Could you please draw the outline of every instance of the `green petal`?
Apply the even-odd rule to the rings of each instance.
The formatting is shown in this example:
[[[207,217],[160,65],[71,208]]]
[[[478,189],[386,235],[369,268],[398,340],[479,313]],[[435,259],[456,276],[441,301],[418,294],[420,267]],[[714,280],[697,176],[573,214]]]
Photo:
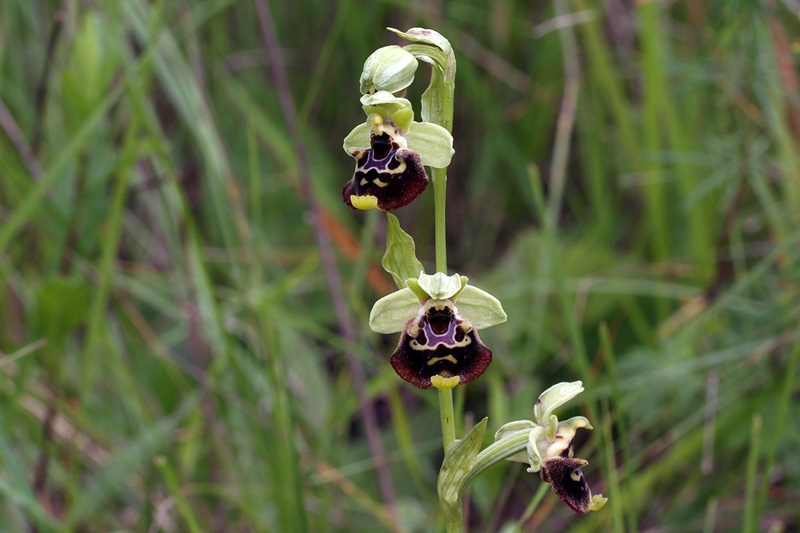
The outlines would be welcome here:
[[[586,428],[591,429],[591,426],[586,418],[581,416],[577,416],[561,422],[557,422],[557,427],[553,434],[548,436],[549,440],[549,444],[543,455],[547,458],[562,456],[565,451],[569,449],[571,442],[579,428]],[[551,420],[557,418],[552,415]],[[547,431],[549,433],[549,427]]]
[[[406,284],[409,289],[415,294],[421,304],[430,298],[430,295],[425,292],[419,285],[418,279],[414,278],[406,280]],[[423,275],[425,273],[421,271],[419,275]]]
[[[581,393],[584,389],[580,380],[573,382],[564,382],[554,385],[541,394],[534,408],[535,418],[538,423],[544,425],[549,425],[552,412],[557,408]]]
[[[478,329],[484,329],[507,321],[507,316],[499,300],[488,293],[471,285],[467,285],[457,296],[456,303],[459,315],[467,319]]]
[[[447,277],[444,273],[438,272],[434,275],[420,274],[418,281],[419,287],[433,299],[445,299],[452,298],[462,290],[462,283],[461,276],[457,274]]]
[[[459,290],[452,298],[455,301],[460,295],[468,285],[468,277],[464,276],[460,276],[460,284],[461,286]]]
[[[403,331],[406,323],[412,318],[416,316],[420,308],[419,301],[410,289],[406,288],[390,294],[378,300],[374,305],[371,311],[369,321],[370,328],[375,332],[384,334],[397,333]]]
[[[392,122],[402,131],[407,132],[409,129],[413,121],[414,114],[412,109],[402,109],[395,112],[389,117]]]
[[[370,148],[370,140],[371,124],[363,123],[354,128],[345,138],[343,142],[343,149],[348,152],[352,149],[365,149]]]
[[[445,168],[449,165],[454,153],[453,144],[453,137],[446,129],[436,124],[425,122],[412,122],[406,135],[409,148],[419,153],[423,164],[431,167],[440,168]]]
[[[386,91],[380,91],[374,94],[368,94],[361,97],[360,101],[366,114],[369,115],[376,112],[386,118],[390,118],[400,112],[406,110],[412,110],[412,106],[410,101],[404,98],[396,97],[393,94]]]
[[[588,420],[588,419],[582,416],[576,416],[569,419],[559,422],[558,426],[558,430],[559,434],[563,431],[573,431],[579,428],[585,428],[589,430],[593,430],[594,429]]]
[[[364,95],[360,98],[360,102],[364,105],[378,106],[391,105],[397,106],[400,108],[404,108],[411,109],[412,107],[411,103],[408,99],[394,96],[391,92],[385,91],[379,91],[373,94],[368,94]]]

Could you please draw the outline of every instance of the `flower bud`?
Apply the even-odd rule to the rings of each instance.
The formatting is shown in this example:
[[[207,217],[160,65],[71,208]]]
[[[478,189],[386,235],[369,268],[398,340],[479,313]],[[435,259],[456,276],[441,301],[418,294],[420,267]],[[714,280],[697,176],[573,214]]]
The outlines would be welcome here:
[[[377,91],[387,91],[391,93],[395,93],[407,87],[413,82],[415,72],[418,66],[418,60],[410,53],[396,45],[381,47],[369,56],[364,65],[360,80],[360,89],[362,94],[367,94]]]

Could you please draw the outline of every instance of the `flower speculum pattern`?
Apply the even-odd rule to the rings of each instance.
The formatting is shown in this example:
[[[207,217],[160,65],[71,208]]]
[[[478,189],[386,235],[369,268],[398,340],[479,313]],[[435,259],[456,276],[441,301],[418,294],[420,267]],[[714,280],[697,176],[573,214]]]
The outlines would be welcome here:
[[[407,205],[419,196],[427,188],[428,178],[421,161],[419,154],[409,149],[401,131],[389,120],[377,114],[372,116],[374,126],[370,134],[370,148],[351,148],[346,151],[356,159],[356,167],[353,178],[344,186],[342,193],[344,202],[355,209],[366,209],[377,208],[383,211],[391,211]]]
[[[398,346],[391,358],[391,364],[400,377],[419,388],[426,389],[433,385],[439,388],[450,388],[455,385],[469,383],[481,375],[492,361],[492,352],[482,343],[470,321],[458,315],[458,310],[451,299],[439,300],[430,299],[420,309],[418,316],[408,321],[402,335]]]

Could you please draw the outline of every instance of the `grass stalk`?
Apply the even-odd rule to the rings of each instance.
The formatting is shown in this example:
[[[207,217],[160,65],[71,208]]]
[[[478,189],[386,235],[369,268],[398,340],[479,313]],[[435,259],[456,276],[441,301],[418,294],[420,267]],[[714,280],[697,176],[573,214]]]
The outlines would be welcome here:
[[[760,415],[757,414],[753,416],[749,452],[746,467],[746,480],[745,487],[743,521],[742,531],[745,533],[754,533],[757,529],[757,518],[756,511],[757,505],[756,482],[761,445],[762,419]]]

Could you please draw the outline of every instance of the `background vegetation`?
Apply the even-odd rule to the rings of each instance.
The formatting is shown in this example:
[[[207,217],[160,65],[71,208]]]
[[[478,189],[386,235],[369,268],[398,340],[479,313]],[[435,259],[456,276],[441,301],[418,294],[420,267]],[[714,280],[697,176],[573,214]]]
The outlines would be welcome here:
[[[578,455],[591,461],[586,473],[593,489],[611,498],[605,510],[578,519],[519,464],[498,466],[476,480],[467,511],[474,530],[655,531],[797,530],[800,477],[797,382],[800,257],[800,109],[797,66],[800,32],[797,0],[658,1],[586,0],[468,2],[157,0],[2,0],[0,15],[0,531],[316,531],[433,530],[437,527],[435,481],[442,454],[435,393],[415,390],[395,376],[387,361],[397,339],[373,335],[365,325],[368,309],[393,286],[379,267],[385,220],[379,213],[351,212],[339,192],[354,168],[340,141],[364,117],[357,99],[361,64],[374,48],[399,41],[384,27],[430,26],[451,39],[458,57],[454,163],[449,170],[449,266],[502,299],[510,320],[482,334],[496,359],[483,378],[456,391],[459,429],[488,414],[491,433],[505,421],[531,417],[535,397],[553,382],[583,379],[588,391],[565,410],[590,416],[596,430],[579,434]],[[432,193],[398,213],[427,267],[433,267]],[[279,90],[280,72],[287,73],[298,126]],[[409,95],[416,101],[427,80],[424,68]]]

